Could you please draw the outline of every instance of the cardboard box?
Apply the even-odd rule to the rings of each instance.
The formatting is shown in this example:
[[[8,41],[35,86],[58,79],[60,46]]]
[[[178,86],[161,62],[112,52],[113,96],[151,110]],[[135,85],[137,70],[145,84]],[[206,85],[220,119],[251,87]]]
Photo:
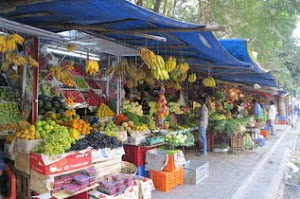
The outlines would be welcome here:
[[[17,152],[15,152],[15,165],[14,165],[16,169],[27,174],[30,174],[30,156],[29,154],[25,154]]]
[[[89,150],[82,152],[73,152],[66,154],[64,154],[60,156],[55,159],[52,158],[54,157],[45,156],[40,154],[32,153],[30,155],[30,167],[31,169],[36,171],[41,174],[46,175],[53,175],[71,171],[91,166],[91,152],[92,151]]]

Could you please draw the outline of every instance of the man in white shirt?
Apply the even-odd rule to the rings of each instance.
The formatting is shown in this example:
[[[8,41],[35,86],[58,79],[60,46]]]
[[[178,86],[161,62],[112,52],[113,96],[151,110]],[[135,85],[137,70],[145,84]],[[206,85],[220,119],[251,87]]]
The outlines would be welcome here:
[[[270,105],[268,113],[268,122],[270,129],[270,131],[271,135],[275,135],[275,128],[274,128],[276,116],[277,114],[277,109],[276,109],[274,101],[270,101]]]

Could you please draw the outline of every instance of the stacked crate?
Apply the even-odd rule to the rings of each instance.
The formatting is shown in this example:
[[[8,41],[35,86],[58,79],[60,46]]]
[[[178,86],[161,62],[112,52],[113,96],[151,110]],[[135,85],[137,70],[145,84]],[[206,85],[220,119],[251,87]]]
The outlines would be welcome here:
[[[174,155],[168,155],[168,162],[166,166],[164,167],[163,171],[159,171],[151,170],[150,173],[150,177],[153,181],[155,188],[156,189],[161,191],[166,192],[176,187],[177,186],[182,184],[184,180],[184,171],[182,166],[181,166],[177,168],[175,166],[175,162]]]

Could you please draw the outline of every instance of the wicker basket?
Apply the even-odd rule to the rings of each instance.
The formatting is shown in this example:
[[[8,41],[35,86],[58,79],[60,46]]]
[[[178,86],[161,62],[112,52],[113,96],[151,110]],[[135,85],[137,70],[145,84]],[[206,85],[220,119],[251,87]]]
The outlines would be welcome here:
[[[132,163],[124,161],[122,161],[121,164],[121,173],[122,173],[130,175],[136,175],[137,173],[137,167]]]

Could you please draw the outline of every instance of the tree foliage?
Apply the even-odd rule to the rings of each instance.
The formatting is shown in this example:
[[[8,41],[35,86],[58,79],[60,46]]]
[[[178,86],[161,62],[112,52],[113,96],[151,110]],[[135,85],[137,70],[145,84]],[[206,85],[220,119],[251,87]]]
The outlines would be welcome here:
[[[290,90],[295,90],[300,84],[300,55],[300,47],[296,45],[297,42],[292,37],[292,33],[296,26],[300,10],[300,4],[298,0],[132,0],[133,2],[160,13],[168,17],[187,22],[199,24],[216,25],[216,24],[226,26],[226,32],[217,32],[215,33],[218,38],[247,38],[252,39],[250,43],[251,49],[258,52],[258,60],[262,66],[273,71],[279,82],[281,84]]]

